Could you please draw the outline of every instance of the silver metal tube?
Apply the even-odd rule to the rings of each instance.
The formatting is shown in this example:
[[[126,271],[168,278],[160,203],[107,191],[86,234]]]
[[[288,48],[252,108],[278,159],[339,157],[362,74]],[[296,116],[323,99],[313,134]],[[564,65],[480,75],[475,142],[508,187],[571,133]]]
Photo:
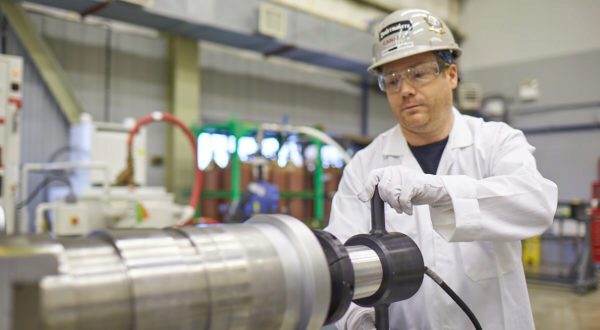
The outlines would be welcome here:
[[[22,286],[23,282],[0,267],[0,311],[11,311],[11,301],[22,302],[13,309],[15,313],[7,313],[10,320],[0,323],[0,330],[16,328],[23,329],[213,329],[320,329],[324,323],[331,297],[331,286],[327,261],[319,243],[310,230],[298,220],[284,215],[260,215],[252,218],[246,224],[205,226],[163,230],[147,229],[99,231],[86,238],[56,240],[44,235],[14,236],[0,239],[0,250],[3,254],[0,262],[14,260],[25,266],[26,261],[41,254],[56,259],[55,269],[43,269],[47,276],[40,274],[28,283],[37,293],[25,295],[15,290],[16,297],[12,297],[13,288]]]
[[[115,248],[108,242],[95,238],[84,239],[62,239],[55,242],[55,249],[59,250],[59,275],[45,277],[40,282],[40,321],[39,328],[52,329],[77,329],[79,324],[85,324],[87,329],[124,329],[133,327],[130,316],[132,314],[129,290],[129,281],[126,270]],[[36,306],[33,300],[30,305]]]
[[[366,246],[346,246],[354,270],[355,284],[353,299],[358,299],[372,296],[379,288],[381,284],[383,275],[381,262],[379,257],[375,251]]]

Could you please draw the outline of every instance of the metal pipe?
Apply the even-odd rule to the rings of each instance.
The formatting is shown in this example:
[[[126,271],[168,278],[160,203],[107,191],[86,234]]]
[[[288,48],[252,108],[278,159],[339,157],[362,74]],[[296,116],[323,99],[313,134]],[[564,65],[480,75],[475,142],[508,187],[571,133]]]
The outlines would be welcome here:
[[[21,202],[25,200],[28,193],[29,177],[29,172],[47,172],[60,170],[79,169],[93,169],[102,171],[104,175],[102,184],[105,196],[108,196],[110,192],[110,169],[107,163],[101,162],[56,162],[54,163],[27,163],[23,165],[21,175],[22,178],[20,190],[20,194]],[[19,213],[18,211],[14,219],[7,219],[7,221],[14,221],[13,228],[20,233],[27,233],[27,226],[28,216],[27,207],[23,207]]]
[[[314,211],[313,218],[321,228],[324,220],[325,188],[324,190],[323,172],[321,152],[322,145],[319,142],[317,145],[317,150],[318,150],[315,162],[315,166],[313,178],[314,202],[313,209]]]
[[[350,157],[349,155],[342,146],[338,144],[335,140],[328,135],[321,131],[311,127],[303,126],[299,126],[299,132],[304,134],[315,138],[325,143],[335,147],[340,153],[344,161],[347,165],[350,161]]]
[[[364,234],[351,237],[345,247],[332,235],[312,231],[297,219],[284,215],[257,215],[243,224],[216,225],[163,229],[129,229],[96,231],[86,238],[53,238],[43,235],[25,235],[0,238],[0,265],[30,265],[28,259],[42,255],[50,257],[50,266],[35,272],[36,280],[25,280],[22,275],[16,276],[7,268],[0,268],[0,311],[9,311],[7,320],[0,320],[0,330],[17,329],[190,329],[319,329],[327,322],[334,322],[345,312],[352,301],[361,306],[378,306],[378,323],[385,319],[383,306],[412,296],[421,285],[423,260],[415,257],[416,244],[405,235],[397,233],[374,237]],[[399,279],[390,286],[389,279]]]
[[[343,147],[340,145],[332,138],[323,132],[311,127],[305,126],[299,126],[285,125],[269,123],[265,123],[260,125],[258,129],[256,137],[257,143],[260,149],[262,140],[264,137],[264,132],[267,131],[282,132],[297,133],[301,133],[308,136],[312,137],[326,144],[330,145],[334,147],[339,151],[342,156],[345,163],[348,164],[351,158],[349,154],[345,151]]]
[[[110,190],[110,169],[107,163],[101,162],[57,162],[53,163],[27,163],[23,165],[22,171],[23,181],[22,179],[21,196],[22,200],[24,200],[27,193],[28,178],[29,172],[39,171],[43,172],[47,172],[60,170],[79,169],[94,169],[102,171],[104,174],[104,179],[102,184],[105,194],[108,194]]]
[[[371,296],[378,290],[382,283],[383,273],[381,262],[379,257],[376,252],[367,246],[359,245],[355,246],[347,246],[346,248],[354,269],[355,283],[353,300]]]
[[[53,256],[57,262],[56,267],[45,271],[49,274],[30,284],[38,293],[28,295],[14,288],[27,284],[17,278],[4,276],[7,272],[0,268],[0,288],[9,288],[0,292],[0,311],[7,310],[7,305],[17,300],[7,323],[0,322],[0,330],[16,328],[55,329],[300,329],[320,329],[324,323],[331,298],[331,285],[327,262],[318,242],[310,230],[298,220],[284,215],[260,215],[252,218],[245,224],[177,228],[99,231],[86,238],[68,238],[54,239],[43,235],[13,236],[0,239],[0,249],[3,253],[3,259],[21,261],[40,254]],[[24,247],[30,252],[23,256]]]

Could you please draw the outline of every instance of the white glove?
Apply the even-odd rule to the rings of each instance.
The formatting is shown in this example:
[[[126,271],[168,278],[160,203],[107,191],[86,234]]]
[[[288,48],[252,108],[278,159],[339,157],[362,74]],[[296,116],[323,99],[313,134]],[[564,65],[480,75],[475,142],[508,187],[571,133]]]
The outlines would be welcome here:
[[[405,213],[412,216],[413,210],[413,205],[419,205],[428,204],[434,206],[444,205],[449,203],[451,199],[444,186],[443,181],[439,176],[420,173],[404,166],[399,165],[372,170],[367,179],[363,190],[358,194],[358,198],[364,202],[370,201],[373,197],[375,186],[378,185],[378,189],[382,200],[386,202],[399,213]]]
[[[348,316],[344,329],[351,330],[375,330],[375,317],[373,308],[357,308],[352,310]]]

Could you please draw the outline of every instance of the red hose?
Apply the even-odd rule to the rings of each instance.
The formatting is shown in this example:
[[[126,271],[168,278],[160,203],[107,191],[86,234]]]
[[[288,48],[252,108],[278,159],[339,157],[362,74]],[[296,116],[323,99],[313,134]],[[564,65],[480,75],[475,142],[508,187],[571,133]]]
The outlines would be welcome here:
[[[174,116],[168,113],[155,112],[144,116],[138,120],[134,127],[130,130],[127,142],[128,148],[131,153],[132,147],[133,139],[141,127],[153,122],[162,121],[173,124],[180,128],[188,139],[193,150],[195,175],[194,184],[190,198],[189,205],[195,210],[197,209],[202,187],[202,173],[197,165],[197,147],[196,140],[193,134],[186,125]]]

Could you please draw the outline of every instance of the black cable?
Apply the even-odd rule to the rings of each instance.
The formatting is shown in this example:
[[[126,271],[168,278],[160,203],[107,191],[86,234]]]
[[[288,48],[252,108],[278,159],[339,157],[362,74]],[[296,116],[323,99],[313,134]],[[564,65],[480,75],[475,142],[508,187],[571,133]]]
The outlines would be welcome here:
[[[481,330],[482,328],[479,322],[473,313],[463,300],[443,281],[436,273],[429,268],[425,266],[425,274],[427,275],[443,289],[454,301],[465,313],[471,321],[477,330]]]
[[[104,90],[105,94],[104,101],[104,110],[103,119],[106,123],[111,121],[110,106],[111,108],[111,85],[112,63],[112,37],[113,31],[109,24],[106,31],[105,48],[105,71]]]
[[[66,145],[54,151],[50,156],[46,162],[50,163],[55,162],[58,158],[64,154],[75,153],[88,153],[84,149],[74,146]],[[69,180],[70,175],[64,170],[58,174],[67,180]],[[48,192],[47,188],[44,192],[43,201],[48,203],[49,199]],[[73,191],[70,192],[74,195]],[[49,174],[44,177],[48,177]]]
[[[65,154],[76,153],[88,153],[86,150],[76,146],[66,145],[55,150],[49,157],[46,162],[50,163],[54,162],[58,159]],[[67,197],[71,196],[75,197],[75,193],[70,182],[70,175],[64,170],[60,171],[54,171],[46,174],[42,182],[46,181],[52,175],[59,179],[48,181],[59,181],[65,183],[68,187],[70,191]],[[44,214],[48,228],[52,229],[52,225],[48,219],[48,214],[49,210],[45,210]],[[48,189],[44,189],[43,202],[49,202]],[[31,200],[24,205],[19,207],[23,208],[22,207],[31,203]],[[47,186],[50,182],[49,182],[43,186]],[[36,192],[37,195],[40,192]]]
[[[43,189],[47,186],[54,181],[58,181],[64,183],[69,189],[72,195],[73,193],[73,189],[69,180],[66,178],[58,176],[53,177],[51,176],[46,176],[31,192],[24,200],[20,202],[16,205],[16,209],[20,209],[26,206],[33,201],[33,200],[37,195]]]
[[[5,54],[7,54],[7,36],[8,24],[6,16],[2,14],[0,14],[1,20],[0,27],[1,25],[0,49],[0,53]]]
[[[86,153],[86,150],[83,149],[79,147],[68,145],[61,147],[53,152],[48,159],[47,162],[54,162],[61,156],[66,153],[70,153],[77,152]]]

